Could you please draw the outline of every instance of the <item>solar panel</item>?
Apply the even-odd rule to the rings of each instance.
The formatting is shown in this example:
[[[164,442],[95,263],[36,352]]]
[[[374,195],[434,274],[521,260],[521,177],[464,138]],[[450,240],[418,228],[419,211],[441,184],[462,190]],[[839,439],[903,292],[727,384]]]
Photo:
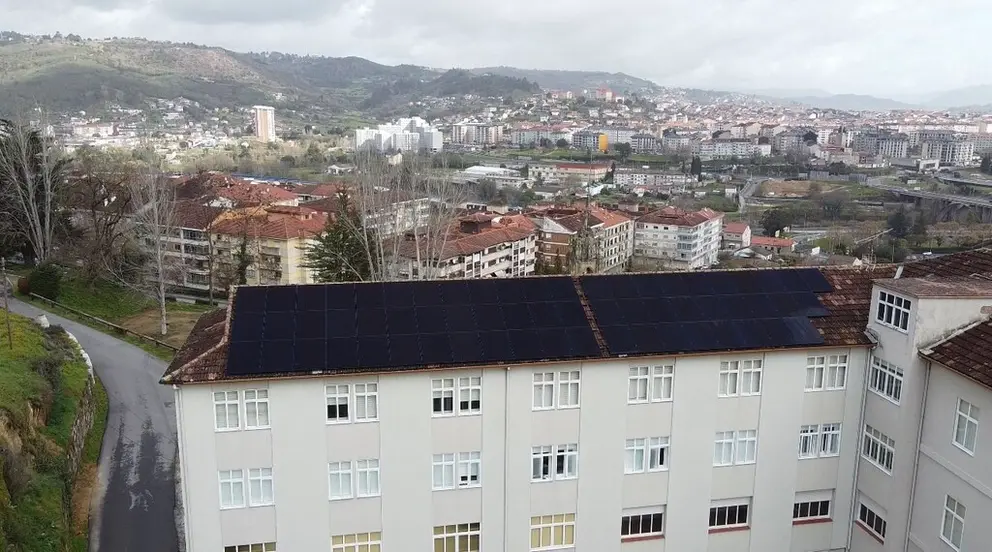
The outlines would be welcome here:
[[[328,286],[313,285],[299,286],[297,297],[298,311],[322,312],[327,308],[326,299],[327,292],[326,291]]]

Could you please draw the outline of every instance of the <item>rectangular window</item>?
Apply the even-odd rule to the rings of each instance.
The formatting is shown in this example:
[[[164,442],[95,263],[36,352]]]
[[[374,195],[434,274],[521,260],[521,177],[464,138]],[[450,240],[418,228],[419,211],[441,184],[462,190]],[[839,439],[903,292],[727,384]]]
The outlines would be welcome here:
[[[648,402],[649,392],[649,370],[647,366],[633,367],[629,368],[628,383],[628,403],[632,404]]]
[[[801,427],[799,442],[799,459],[815,458],[819,456],[819,425],[805,425]]]
[[[377,400],[378,396],[377,389],[377,383],[364,383],[360,384],[355,384],[355,417],[356,421],[375,421],[378,419]]]
[[[244,390],[245,416],[245,427],[251,429],[258,429],[270,427],[269,414],[269,398],[267,389]]]
[[[735,464],[750,464],[756,462],[757,430],[737,431],[736,453],[737,452]]]
[[[531,551],[573,547],[575,543],[574,535],[575,531],[575,513],[560,514],[531,517],[531,539],[530,547]]]
[[[739,393],[739,361],[730,361],[728,362],[721,362],[719,380],[719,396],[737,396]]]
[[[749,513],[750,499],[745,499],[742,501],[738,500],[734,501],[722,501],[723,503],[711,506],[709,513],[709,527],[712,529],[717,528],[746,527],[749,522]]]
[[[886,522],[883,516],[877,510],[877,508],[866,505],[864,500],[859,503],[858,520],[860,525],[884,542],[886,531]]]
[[[567,371],[558,373],[559,380],[558,383],[558,408],[573,408],[579,406],[580,388],[580,371]]]
[[[656,402],[669,401],[673,399],[674,376],[674,364],[652,366],[651,395],[652,402]]]
[[[895,449],[895,441],[879,431],[866,424],[864,432],[864,437],[862,451],[862,456],[881,469],[886,473],[891,474],[893,464]]]
[[[761,391],[762,365],[762,361],[758,359],[753,360],[745,360],[740,363],[740,392],[741,396],[759,395]]]
[[[268,543],[257,543],[240,545],[224,546],[224,552],[276,552],[276,545],[273,541]]]
[[[327,385],[325,389],[327,416],[327,421],[339,423],[349,421],[349,385],[345,384],[339,385]]]
[[[533,377],[533,409],[536,410],[554,409],[554,372],[548,372],[546,373],[535,373]]]
[[[733,465],[734,453],[734,444],[735,434],[732,430],[725,432],[716,432],[713,465],[716,466],[724,466]]]
[[[434,490],[438,490],[451,489],[455,488],[455,477],[456,453],[445,453],[443,454],[434,454],[432,460],[433,474],[432,478],[433,482],[432,486]]]
[[[621,519],[621,537],[636,537],[662,535],[664,527],[664,509],[663,507],[653,511],[644,513],[628,514],[623,515]]]
[[[965,506],[947,494],[945,501],[941,531],[941,539],[946,543],[956,550],[960,550],[962,541],[963,532],[966,510]]]
[[[974,454],[977,442],[979,411],[979,407],[959,398],[957,405],[956,418],[954,432],[953,443],[970,454]]]
[[[257,469],[249,469],[249,506],[257,506],[272,505],[274,502],[274,490],[272,468],[259,468]]]
[[[654,437],[649,439],[648,471],[659,471],[668,469],[667,461],[670,437]]]
[[[470,414],[477,414],[481,412],[481,377],[461,377],[459,380],[459,414],[467,415]]]
[[[847,355],[825,355],[823,356],[810,356],[807,360],[807,367],[805,389],[809,391],[837,390],[846,388],[846,376],[848,360]]]
[[[432,379],[432,410],[434,415],[450,415],[454,414],[454,398],[455,390],[454,379],[450,378]]]
[[[871,363],[869,379],[869,388],[877,394],[888,399],[897,404],[900,402],[904,373],[902,369],[885,361],[878,358],[873,355],[871,359]]]
[[[378,459],[368,459],[366,460],[359,460],[356,462],[357,482],[357,497],[371,497],[381,495],[380,482],[380,468]]]
[[[625,473],[637,473],[645,471],[645,463],[647,452],[647,448],[646,439],[641,438],[639,439],[630,439],[626,440],[625,451]]]
[[[352,475],[352,466],[350,461],[345,461],[341,462],[329,462],[329,496],[330,500],[351,498],[353,494]]]
[[[745,464],[750,464],[756,462],[757,430],[742,430],[740,431],[731,431],[717,432],[715,437],[713,466],[725,466]]]
[[[472,487],[481,485],[481,452],[460,452],[457,457],[458,487]]]
[[[213,397],[215,414],[215,430],[235,430],[240,428],[239,415],[239,393],[236,391],[229,391],[225,392],[217,392],[213,393]]]
[[[904,332],[908,332],[910,309],[911,311],[912,301],[884,291],[880,291],[876,312],[876,320],[882,324]]]
[[[332,552],[381,552],[381,532],[372,532],[370,533],[364,533],[345,535],[332,536],[331,540],[332,548]]]
[[[831,504],[832,492],[828,491],[826,492],[809,492],[797,493],[795,499],[793,513],[793,520],[803,520],[830,519],[831,513]]]
[[[553,447],[549,446],[534,446],[532,449],[532,481],[548,481],[552,479]]]
[[[219,472],[220,500],[220,509],[240,508],[245,506],[244,472],[239,469],[237,470],[223,470]]]
[[[821,435],[820,452],[820,456],[826,457],[839,455],[841,428],[841,423],[831,423],[827,424],[822,424],[820,430]]]
[[[433,552],[480,552],[481,528],[481,523],[467,523],[465,524],[438,526],[433,528],[433,539],[434,547]]]
[[[577,477],[577,469],[578,457],[577,444],[567,444],[565,445],[557,445],[556,450],[556,479],[571,479]]]

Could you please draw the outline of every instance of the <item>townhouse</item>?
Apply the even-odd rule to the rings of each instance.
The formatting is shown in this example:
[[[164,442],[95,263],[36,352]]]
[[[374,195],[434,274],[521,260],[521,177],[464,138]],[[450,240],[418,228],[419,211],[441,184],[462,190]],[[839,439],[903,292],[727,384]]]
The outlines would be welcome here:
[[[550,208],[532,211],[526,214],[537,227],[537,257],[545,267],[560,267],[566,272],[572,270],[580,272],[611,272],[623,270],[633,254],[633,221],[620,213],[597,206],[582,207],[572,206]]]

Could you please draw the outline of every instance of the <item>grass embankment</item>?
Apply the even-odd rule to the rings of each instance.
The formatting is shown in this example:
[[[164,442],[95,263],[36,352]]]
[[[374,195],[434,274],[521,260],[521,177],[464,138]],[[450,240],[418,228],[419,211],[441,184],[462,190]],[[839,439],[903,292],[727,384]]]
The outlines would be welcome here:
[[[12,549],[26,552],[68,550],[75,537],[71,521],[73,482],[68,474],[66,454],[71,429],[82,399],[88,375],[87,367],[75,344],[57,326],[44,331],[25,317],[11,315],[13,348],[7,338],[5,323],[0,325],[0,416],[0,550]],[[89,437],[102,442],[102,429],[105,425],[105,409],[100,424]]]

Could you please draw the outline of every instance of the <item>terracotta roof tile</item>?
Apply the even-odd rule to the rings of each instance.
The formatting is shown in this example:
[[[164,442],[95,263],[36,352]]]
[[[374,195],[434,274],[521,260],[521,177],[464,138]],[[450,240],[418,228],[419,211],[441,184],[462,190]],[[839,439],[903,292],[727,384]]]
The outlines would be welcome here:
[[[642,216],[636,219],[638,223],[660,224],[687,227],[694,227],[714,219],[722,217],[724,215],[708,208],[704,208],[695,212],[683,210],[673,206],[668,206],[659,210]]]
[[[795,241],[788,238],[780,238],[764,236],[753,236],[751,239],[751,245],[757,247],[774,247],[778,248],[785,247],[791,247],[795,245]]]
[[[178,227],[184,228],[202,230],[206,230],[214,220],[224,212],[224,208],[206,206],[191,200],[177,201],[175,209]]]
[[[226,336],[228,309],[222,308],[202,314],[195,324],[184,344],[174,357],[162,378],[162,383],[180,383],[186,381],[200,381],[222,375],[226,362],[226,354],[221,358],[216,354],[223,343]]]
[[[992,321],[984,320],[970,326],[932,347],[921,352],[921,356],[946,367],[992,390]]]

